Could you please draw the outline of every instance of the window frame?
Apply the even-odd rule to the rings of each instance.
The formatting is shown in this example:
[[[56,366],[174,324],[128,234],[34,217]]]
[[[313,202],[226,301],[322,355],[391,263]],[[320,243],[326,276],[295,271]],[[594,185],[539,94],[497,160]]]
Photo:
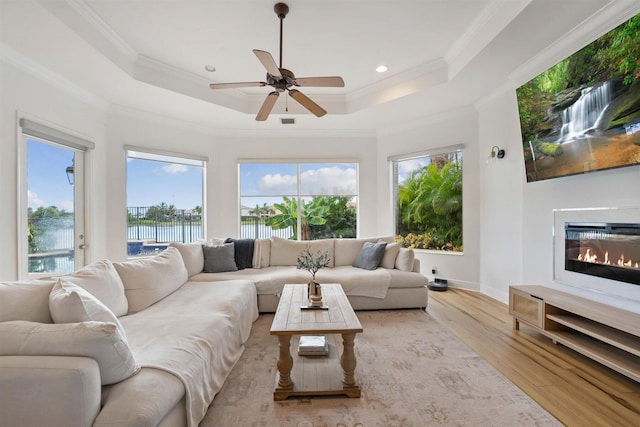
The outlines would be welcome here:
[[[141,160],[153,161],[197,167],[201,167],[202,171],[201,206],[202,210],[201,214],[202,230],[203,239],[206,239],[207,233],[207,227],[206,212],[207,200],[206,196],[207,192],[207,168],[209,161],[208,157],[200,155],[159,149],[132,145],[124,145],[125,157],[125,197],[125,204],[128,205],[128,159],[131,158]],[[126,226],[127,232],[125,239],[127,243],[127,259],[134,259],[143,257],[145,255],[135,256],[128,255],[128,246],[129,242],[128,233],[129,226],[128,211],[129,206],[127,206],[127,211]],[[131,156],[130,153],[136,153]],[[166,242],[167,244],[172,242]]]
[[[19,280],[57,275],[53,272],[43,273],[29,273],[28,268],[29,251],[27,239],[22,237],[27,236],[28,224],[28,161],[27,156],[29,140],[60,147],[74,152],[74,249],[78,250],[78,255],[74,257],[75,269],[84,266],[91,257],[89,241],[91,236],[89,232],[90,192],[87,184],[91,171],[92,154],[96,144],[78,133],[61,127],[52,123],[46,123],[40,119],[33,119],[26,114],[19,113],[17,120],[17,165],[18,169],[17,178],[17,271]]]
[[[458,151],[462,153],[462,158],[464,159],[465,144],[457,144],[453,145],[438,147],[424,150],[388,156],[387,159],[389,170],[390,194],[391,214],[391,228],[396,236],[398,231],[398,221],[399,210],[398,203],[398,170],[397,166],[399,162],[427,157],[432,157]],[[463,255],[465,251],[450,251],[435,249],[430,249],[414,248],[414,250],[440,254],[455,255]],[[462,231],[462,242],[464,249],[464,232],[465,228],[463,226]],[[464,187],[463,189],[463,201],[464,199]],[[464,174],[464,166],[463,168],[463,176]]]
[[[270,197],[272,196],[243,196],[242,191],[242,184],[241,165],[246,164],[282,164],[295,165],[296,169],[296,193],[295,197],[297,202],[297,241],[306,241],[301,239],[302,220],[301,215],[301,200],[312,197],[324,197],[339,196],[353,197],[357,199],[356,210],[356,236],[359,236],[360,224],[360,181],[359,177],[360,171],[360,161],[357,159],[334,159],[330,158],[310,159],[299,158],[291,159],[271,159],[249,158],[237,159],[238,206],[237,225],[237,233],[240,237],[242,224],[241,222],[242,202],[243,197]],[[301,194],[301,165],[314,165],[315,164],[354,164],[356,172],[355,194],[342,194],[336,195],[314,194]],[[283,197],[281,193],[272,197]]]

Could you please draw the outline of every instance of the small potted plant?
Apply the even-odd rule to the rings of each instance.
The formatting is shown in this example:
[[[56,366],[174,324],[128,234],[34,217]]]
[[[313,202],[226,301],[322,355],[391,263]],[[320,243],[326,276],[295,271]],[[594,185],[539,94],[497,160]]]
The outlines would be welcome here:
[[[297,268],[306,270],[312,275],[311,280],[308,285],[308,297],[312,306],[322,306],[322,298],[320,285],[316,282],[315,278],[316,274],[319,270],[328,266],[330,261],[328,251],[319,251],[314,254],[310,253],[310,245],[307,245],[305,249],[302,251],[297,259]]]

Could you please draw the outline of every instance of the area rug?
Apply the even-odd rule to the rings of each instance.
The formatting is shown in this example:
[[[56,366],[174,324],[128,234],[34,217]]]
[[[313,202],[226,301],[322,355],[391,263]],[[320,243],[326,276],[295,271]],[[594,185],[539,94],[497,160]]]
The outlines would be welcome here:
[[[273,398],[278,350],[278,338],[268,335],[273,315],[262,315],[255,323],[244,353],[206,414],[200,427],[253,426],[309,427],[358,427],[381,426],[387,427],[462,426],[561,426],[559,422],[463,343],[443,328],[425,310],[386,310],[382,311],[362,311],[357,313],[365,332],[356,335],[355,348],[357,360],[356,379],[362,391],[362,398],[332,397],[291,397],[284,401],[275,402]]]

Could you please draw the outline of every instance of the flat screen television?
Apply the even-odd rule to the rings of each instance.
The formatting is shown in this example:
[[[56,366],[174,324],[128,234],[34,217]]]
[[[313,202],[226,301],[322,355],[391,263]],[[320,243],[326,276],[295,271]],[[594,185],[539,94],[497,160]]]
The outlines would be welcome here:
[[[564,176],[633,165],[640,165],[640,13],[521,86],[516,91],[518,104],[527,182],[531,182]]]

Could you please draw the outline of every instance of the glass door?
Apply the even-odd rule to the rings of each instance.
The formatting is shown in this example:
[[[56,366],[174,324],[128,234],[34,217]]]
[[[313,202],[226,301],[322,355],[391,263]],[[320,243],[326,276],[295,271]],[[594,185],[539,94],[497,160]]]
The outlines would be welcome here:
[[[84,265],[84,219],[83,182],[84,152],[62,145],[31,137],[26,136],[27,213],[27,233],[28,262],[27,271],[29,277],[55,275],[73,272]]]

